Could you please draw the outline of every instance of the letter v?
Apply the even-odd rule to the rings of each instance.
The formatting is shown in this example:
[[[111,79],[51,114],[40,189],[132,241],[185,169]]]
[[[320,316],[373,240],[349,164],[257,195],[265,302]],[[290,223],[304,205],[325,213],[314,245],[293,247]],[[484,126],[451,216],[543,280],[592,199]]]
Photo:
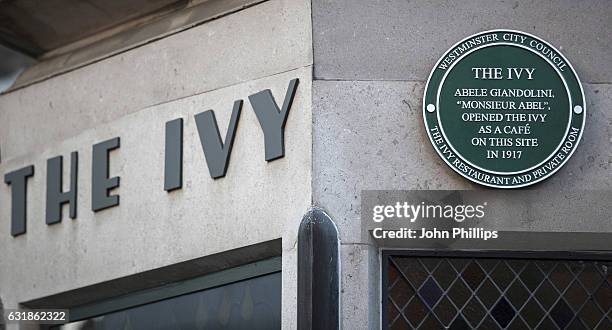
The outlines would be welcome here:
[[[225,142],[222,142],[215,115],[213,110],[209,110],[195,115],[195,119],[200,140],[211,177],[215,179],[225,176],[228,168],[238,122],[242,107],[243,100],[236,100],[234,104],[229,125],[226,134]]]

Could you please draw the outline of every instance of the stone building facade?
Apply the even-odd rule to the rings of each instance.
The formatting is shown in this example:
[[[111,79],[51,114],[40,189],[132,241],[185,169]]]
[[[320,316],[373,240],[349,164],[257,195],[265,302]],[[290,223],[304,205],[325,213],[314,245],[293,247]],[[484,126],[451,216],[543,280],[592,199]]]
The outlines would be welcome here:
[[[500,28],[520,30],[548,40],[570,60],[582,81],[588,110],[582,142],[569,162],[555,176],[524,191],[507,206],[518,209],[517,215],[492,224],[506,237],[488,245],[417,244],[401,251],[425,251],[414,258],[451,258],[461,251],[477,252],[458,257],[504,260],[532,258],[525,251],[540,253],[535,260],[579,261],[592,268],[606,299],[584,288],[602,317],[593,324],[581,320],[583,328],[610,326],[610,274],[602,271],[610,257],[612,226],[604,211],[612,206],[612,77],[610,44],[612,8],[607,1],[426,1],[314,0],[218,1],[208,0],[170,12],[169,18],[130,28],[126,32],[39,61],[20,74],[12,88],[0,95],[0,172],[3,176],[33,166],[33,173],[26,178],[25,232],[12,232],[16,181],[0,186],[0,300],[4,308],[66,308],[85,319],[114,312],[100,303],[200,277],[206,281],[200,288],[211,288],[233,282],[216,282],[212,276],[251,265],[255,272],[241,270],[235,281],[278,272],[279,320],[282,329],[329,327],[347,329],[386,329],[404,309],[388,311],[388,258],[401,258],[380,246],[363,231],[361,201],[365,190],[479,190],[498,195],[499,191],[478,186],[456,174],[434,153],[423,124],[422,99],[428,74],[440,56],[456,42],[478,32]],[[235,132],[224,176],[211,178],[210,162],[203,150],[201,114],[213,109],[220,136],[227,148],[227,131]],[[267,133],[254,105],[254,95],[270,94],[280,112],[287,105],[288,114],[281,128],[282,157],[268,157]],[[47,224],[50,158],[63,157],[61,188],[67,192],[74,177],[76,217],[70,219],[70,203],[63,204],[61,221]],[[168,161],[167,123],[181,118],[180,189],[164,190]],[[106,208],[93,211],[95,194],[120,197]],[[121,142],[95,159],[94,146],[116,138]],[[237,100],[242,108],[234,128],[231,123]],[[78,160],[76,176],[71,171],[72,152]],[[92,182],[98,172],[107,189]],[[541,304],[543,319],[554,314]],[[291,82],[298,79],[294,95],[290,96]],[[95,165],[108,164],[106,176]],[[330,263],[318,263],[322,255],[330,256]],[[246,320],[254,314],[237,309]],[[112,177],[120,177],[117,188],[112,185]],[[454,304],[457,316],[464,309]],[[316,244],[317,236],[328,241]],[[538,270],[549,277],[544,266]]]

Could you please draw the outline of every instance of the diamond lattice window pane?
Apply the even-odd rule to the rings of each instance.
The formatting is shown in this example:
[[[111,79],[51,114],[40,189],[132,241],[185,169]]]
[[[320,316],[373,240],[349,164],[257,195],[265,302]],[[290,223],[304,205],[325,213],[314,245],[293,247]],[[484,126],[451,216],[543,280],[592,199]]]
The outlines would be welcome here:
[[[607,329],[612,329],[612,262],[520,259],[438,258],[424,258],[401,256],[390,256],[389,261],[387,297],[388,301],[387,328],[398,329]]]

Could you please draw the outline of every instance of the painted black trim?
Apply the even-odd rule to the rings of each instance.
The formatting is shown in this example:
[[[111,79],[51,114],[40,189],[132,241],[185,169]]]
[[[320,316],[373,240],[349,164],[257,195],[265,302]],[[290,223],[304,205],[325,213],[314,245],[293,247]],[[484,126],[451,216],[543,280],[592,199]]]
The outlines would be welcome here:
[[[317,329],[340,329],[340,323],[339,289],[340,279],[339,238],[337,228],[328,215],[319,209],[312,209],[305,214],[300,225],[298,236],[298,279],[297,326],[298,330]]]
[[[389,322],[387,313],[388,303],[387,295],[388,281],[388,277],[389,257],[392,255],[396,255],[392,253],[398,251],[387,251],[383,250],[381,253],[381,285],[380,289],[381,307],[380,313],[381,317],[381,329],[388,329]]]
[[[486,258],[503,259],[541,259],[574,260],[591,260],[612,261],[612,253],[608,252],[590,251],[530,251],[526,250],[522,251],[479,250],[454,250],[450,251],[440,250],[420,250],[416,249],[408,250],[392,250],[382,249],[382,259],[391,256],[404,256],[427,257],[447,257],[451,258],[456,257]]]
[[[3,318],[4,316],[4,312],[2,300],[0,297],[0,316],[1,314]],[[0,325],[0,330],[5,330],[5,327],[4,322],[1,322]]]
[[[224,270],[199,277],[178,282],[170,283],[164,286],[113,298],[98,302],[70,309],[70,322],[78,321],[148,304],[172,298],[183,295],[258,277],[280,272],[282,265],[281,257],[275,257],[273,258],[264,260]]]

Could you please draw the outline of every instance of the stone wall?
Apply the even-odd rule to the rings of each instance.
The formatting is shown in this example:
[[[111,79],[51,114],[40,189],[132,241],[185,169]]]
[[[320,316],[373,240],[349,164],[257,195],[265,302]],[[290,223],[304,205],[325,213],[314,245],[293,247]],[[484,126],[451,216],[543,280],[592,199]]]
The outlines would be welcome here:
[[[532,203],[552,209],[558,206],[547,203],[547,197],[563,190],[612,190],[612,77],[610,44],[612,8],[608,1],[542,1],[528,0],[506,1],[427,1],[313,0],[314,83],[313,88],[313,198],[316,205],[325,209],[338,224],[342,240],[343,260],[342,308],[344,328],[379,328],[379,274],[377,248],[360,235],[360,191],[370,189],[484,189],[457,175],[439,158],[428,140],[422,117],[422,97],[427,77],[439,57],[455,43],[472,34],[490,29],[513,29],[533,34],[551,43],[571,61],[584,86],[588,114],[582,142],[568,163],[553,177],[531,188],[542,191],[541,198]],[[573,219],[562,219],[553,211],[549,217],[534,223],[513,222],[499,225],[514,230],[573,231],[576,226]],[[589,224],[589,216],[585,215],[580,221],[586,224],[585,228],[612,229],[608,223]]]
[[[296,242],[299,223],[311,204],[311,108],[312,50],[310,1],[270,0],[78,69],[0,96],[0,147],[2,151],[1,175],[29,165],[35,165],[35,176],[28,181],[27,233],[16,237],[10,235],[10,186],[0,184],[0,292],[7,308],[15,308],[21,303],[228,250],[283,238],[283,327],[294,328],[296,317]],[[285,157],[269,162],[265,160],[263,133],[248,96],[269,89],[281,108],[290,80],[299,78],[299,84],[285,127]],[[210,177],[194,118],[197,113],[214,109],[221,136],[225,135],[235,100],[244,100],[227,174],[218,180]],[[45,225],[46,160],[60,155],[64,157],[64,191],[69,188],[69,160],[71,151],[79,152],[77,219],[69,219],[66,204],[62,223]],[[120,187],[110,193],[120,195],[120,205],[96,213],[91,210],[92,145],[119,136],[122,146],[110,153],[110,176],[120,176]],[[165,123],[176,118],[184,119],[183,189],[169,192],[164,191],[164,153]]]

